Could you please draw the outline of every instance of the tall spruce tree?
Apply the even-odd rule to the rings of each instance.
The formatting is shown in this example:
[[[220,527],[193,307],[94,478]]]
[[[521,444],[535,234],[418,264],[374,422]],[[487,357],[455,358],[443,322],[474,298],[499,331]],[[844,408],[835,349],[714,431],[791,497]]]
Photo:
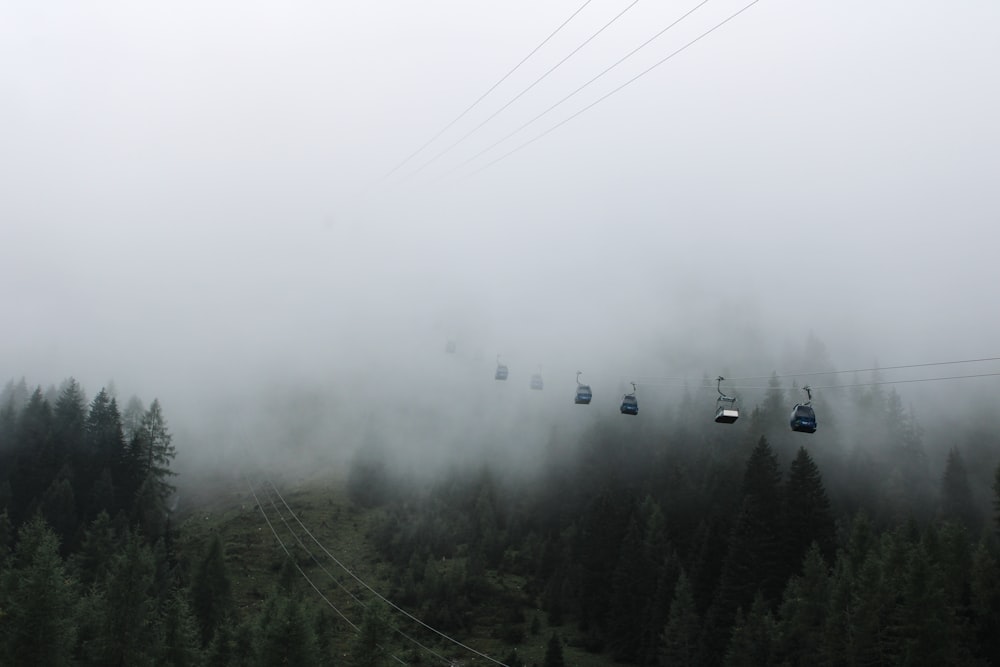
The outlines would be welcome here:
[[[806,551],[814,541],[824,558],[832,563],[836,547],[835,525],[820,472],[805,448],[801,447],[791,465],[784,496],[786,566],[789,572],[800,572]]]
[[[209,540],[202,558],[196,565],[191,577],[190,593],[192,609],[199,625],[201,646],[206,647],[210,643],[217,629],[224,621],[233,606],[231,587],[225,563],[222,545],[217,532]]]
[[[663,635],[663,662],[667,665],[693,665],[698,663],[699,651],[699,638],[700,624],[696,609],[692,586],[683,570],[678,577],[670,608],[669,617]]]
[[[974,501],[963,458],[957,447],[953,447],[949,452],[946,465],[941,484],[941,514],[943,518],[960,523],[973,534],[978,534],[981,528],[982,518]]]
[[[66,572],[59,554],[58,538],[39,517],[35,517],[22,528],[19,541],[13,557],[13,565],[0,579],[0,656],[5,657],[0,662],[7,665],[70,665],[77,628],[74,620],[75,582]]]
[[[544,658],[543,667],[565,667],[565,661],[562,646],[562,642],[558,634],[553,632],[547,645]]]

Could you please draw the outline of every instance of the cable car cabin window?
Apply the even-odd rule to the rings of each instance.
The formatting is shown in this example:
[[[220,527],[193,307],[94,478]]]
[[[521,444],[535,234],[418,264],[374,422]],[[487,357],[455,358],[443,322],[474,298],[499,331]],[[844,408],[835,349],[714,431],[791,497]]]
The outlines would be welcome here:
[[[815,413],[813,409],[809,406],[800,405],[795,408],[795,418],[811,419],[815,419]]]

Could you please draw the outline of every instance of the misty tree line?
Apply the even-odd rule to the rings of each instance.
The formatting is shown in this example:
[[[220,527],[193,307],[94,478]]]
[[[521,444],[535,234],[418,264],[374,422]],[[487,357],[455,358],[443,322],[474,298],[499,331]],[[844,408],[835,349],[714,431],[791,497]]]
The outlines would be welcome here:
[[[461,634],[489,627],[496,638],[517,646],[538,633],[559,634],[567,644],[631,665],[1000,664],[1000,555],[988,503],[974,493],[962,451],[993,452],[989,469],[1000,509],[1000,468],[996,467],[997,437],[985,439],[977,428],[951,434],[953,446],[935,466],[920,425],[895,392],[859,391],[851,398],[855,430],[829,434],[824,441],[787,432],[787,404],[775,377],[768,395],[736,432],[705,422],[690,395],[638,437],[613,423],[602,424],[579,443],[552,442],[539,459],[537,475],[523,478],[494,468],[454,471],[446,480],[417,485],[392,469],[379,449],[358,452],[348,485],[355,502],[377,509],[382,517],[370,537],[393,568],[393,596],[432,625]],[[828,477],[811,454],[819,443],[839,442],[838,451],[823,451]],[[828,417],[828,432],[834,407],[819,402],[817,410]]]
[[[156,400],[147,408],[135,397],[120,412],[116,398],[103,388],[88,404],[78,383],[70,378],[59,390],[29,390],[25,381],[9,382],[0,394],[0,665],[234,665],[334,665],[334,620],[329,609],[306,597],[297,571],[286,561],[260,611],[237,609],[221,541],[216,533],[194,557],[180,557],[176,548],[178,532],[169,519],[175,449],[160,404]],[[361,625],[368,632],[352,645],[355,664],[376,664],[385,651],[369,640],[383,637],[388,620],[375,613]]]

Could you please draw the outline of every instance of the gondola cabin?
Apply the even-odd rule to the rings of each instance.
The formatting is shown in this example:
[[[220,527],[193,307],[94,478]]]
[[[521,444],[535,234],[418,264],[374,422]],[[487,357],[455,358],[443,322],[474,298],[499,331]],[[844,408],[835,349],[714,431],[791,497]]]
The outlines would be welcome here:
[[[445,348],[446,353],[450,354],[454,354],[456,351],[456,342],[452,340],[447,340]]]
[[[530,388],[533,390],[542,390],[544,385],[543,384],[543,380],[541,374],[533,374],[530,381]]]
[[[508,369],[506,365],[498,365],[496,369],[495,376],[495,380],[502,381],[507,380],[508,376]]]
[[[739,416],[739,411],[736,403],[736,399],[727,397],[724,398],[720,397],[717,401],[715,417],[715,422],[718,423],[730,424],[736,422]]]
[[[590,386],[586,385],[578,385],[577,388],[574,400],[574,404],[583,404],[585,405],[590,403],[592,399],[592,392]]]
[[[633,395],[629,394],[624,396],[620,407],[620,411],[622,414],[633,415],[633,416],[638,414],[638,405],[637,398]]]
[[[797,404],[793,409],[790,418],[790,426],[793,431],[808,433],[814,433],[817,429],[817,422],[815,413],[812,407],[806,404]]]

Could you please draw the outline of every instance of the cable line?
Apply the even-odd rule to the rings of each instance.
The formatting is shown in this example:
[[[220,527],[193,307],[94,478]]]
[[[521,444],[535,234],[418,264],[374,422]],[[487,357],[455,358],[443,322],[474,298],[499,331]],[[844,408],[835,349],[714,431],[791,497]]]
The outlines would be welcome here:
[[[500,139],[491,144],[444,174],[445,177],[476,159],[517,134],[595,82],[609,72],[630,58],[636,53],[657,39],[708,2],[710,0],[703,0],[700,3],[615,62],[595,76],[543,111]]]
[[[529,59],[585,8],[589,5],[592,0],[585,0],[585,2],[564,21],[547,37],[540,43],[519,62],[461,113],[422,145],[378,180],[385,180],[391,176],[458,122],[482,101],[486,97],[516,71]]]
[[[270,485],[291,516],[295,519],[306,533],[319,547],[326,555],[356,581],[378,598],[416,623],[458,646],[502,667],[509,667],[503,663],[453,638],[441,631],[434,628],[383,596],[359,577],[334,556],[326,548],[312,533],[290,507],[270,479],[267,480]]]
[[[408,179],[420,173],[428,166],[460,144],[465,140],[510,106],[533,88],[614,23],[640,1],[634,0],[603,26],[579,45],[572,51],[497,110],[454,142],[425,162],[414,171],[409,174]]]
[[[366,604],[344,585],[331,573],[324,567],[304,543],[275,504],[272,496],[268,492],[268,500],[275,512],[299,545],[309,556],[319,568],[359,605],[363,608],[368,608]],[[421,643],[398,628],[392,628],[396,633],[432,655],[446,665],[450,665],[451,661]]]
[[[988,373],[938,377],[895,380],[885,380],[847,384],[827,385],[810,385],[813,390],[820,389],[837,389],[899,384],[903,384],[927,382],[994,377],[1000,377],[1000,372]],[[746,385],[744,386],[730,386],[729,389],[744,390],[765,391],[773,388],[765,385]],[[667,387],[674,386],[655,382],[641,383],[641,386],[648,387],[652,386]],[[690,388],[701,390],[715,390],[716,386],[706,385],[698,385]]]
[[[284,552],[289,560],[312,587],[329,606],[353,629],[357,632],[360,632],[360,628],[356,625],[340,611],[312,581],[292,556],[289,550],[278,534],[267,515],[249,479],[244,477],[259,509],[265,521]]]
[[[768,375],[733,377],[727,376],[728,380],[736,381],[747,380],[764,380],[812,376],[845,374],[852,373],[875,372],[916,368],[1000,361],[1000,357],[987,357],[982,358],[909,364],[855,369],[824,371],[814,371],[790,373],[785,372]],[[639,376],[639,380],[654,381],[658,380],[673,381],[686,381],[690,378],[675,377]]]
[[[617,87],[540,134],[518,146],[467,175],[472,176],[479,173],[536,142],[623,89],[725,25],[758,3],[761,0],[752,0],[751,2],[670,54]],[[692,9],[686,16],[709,0],[704,0],[701,4]],[[534,122],[534,119],[523,126],[525,127]],[[549,112],[547,110],[537,117]],[[562,103],[561,101],[549,109]],[[520,127],[515,133],[520,131]],[[574,95],[576,91],[570,95]]]

